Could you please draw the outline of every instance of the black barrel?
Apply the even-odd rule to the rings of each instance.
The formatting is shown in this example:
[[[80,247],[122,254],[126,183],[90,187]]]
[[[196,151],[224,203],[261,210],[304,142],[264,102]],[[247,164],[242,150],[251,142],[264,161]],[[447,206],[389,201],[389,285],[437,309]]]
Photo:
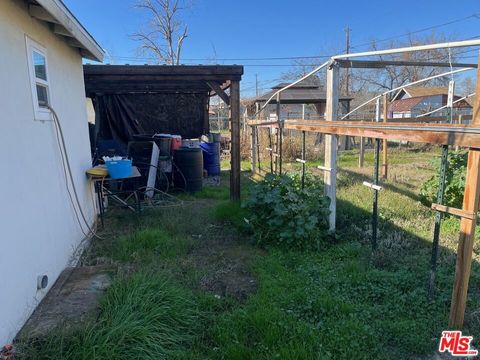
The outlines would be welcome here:
[[[184,189],[189,192],[202,191],[203,175],[203,161],[202,150],[199,148],[186,148],[182,147],[174,151],[174,185],[175,187]]]

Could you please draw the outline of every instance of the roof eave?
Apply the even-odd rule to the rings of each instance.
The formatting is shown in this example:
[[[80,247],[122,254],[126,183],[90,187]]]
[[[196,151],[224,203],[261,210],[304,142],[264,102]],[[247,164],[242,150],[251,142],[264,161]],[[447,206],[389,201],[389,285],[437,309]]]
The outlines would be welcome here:
[[[67,37],[69,44],[73,47],[79,47],[82,57],[92,60],[102,62],[105,54],[102,48],[81,24],[64,4],[61,0],[36,0],[37,5],[30,5],[29,9],[31,16],[35,17],[41,20],[53,23],[54,25],[54,32],[58,35]],[[39,8],[39,6],[48,14],[42,14]]]

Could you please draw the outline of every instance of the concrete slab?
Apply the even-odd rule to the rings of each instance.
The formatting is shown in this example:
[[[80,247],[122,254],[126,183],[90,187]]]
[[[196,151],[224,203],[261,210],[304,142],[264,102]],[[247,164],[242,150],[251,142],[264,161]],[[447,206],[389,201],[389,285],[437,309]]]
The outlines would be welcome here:
[[[36,337],[40,337],[48,331],[63,324],[67,324],[73,326],[85,320],[90,316],[95,317],[98,313],[98,302],[99,298],[105,291],[111,283],[113,276],[117,271],[115,267],[109,266],[89,266],[85,267],[69,268],[64,270],[52,288],[34,312],[17,336],[17,339],[23,339]]]

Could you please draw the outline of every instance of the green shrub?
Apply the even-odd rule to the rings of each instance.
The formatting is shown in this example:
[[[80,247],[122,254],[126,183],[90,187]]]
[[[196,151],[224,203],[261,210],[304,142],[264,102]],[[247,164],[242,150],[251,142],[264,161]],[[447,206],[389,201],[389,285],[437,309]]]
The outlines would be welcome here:
[[[462,208],[463,194],[465,186],[465,182],[467,158],[468,155],[466,151],[457,151],[449,153],[446,177],[446,182],[444,200],[444,204],[453,207]],[[425,182],[422,186],[420,193],[422,201],[425,205],[430,206],[432,202],[436,202],[439,182],[439,178],[441,159],[435,159],[435,162],[437,173]]]
[[[250,227],[260,245],[273,244],[284,246],[289,248],[308,249],[319,249],[328,232],[329,199],[324,196],[322,183],[320,179],[310,176],[306,178],[304,190],[302,189],[300,175],[286,176],[288,175],[278,176],[268,174],[265,179],[252,187],[250,196],[243,206],[249,211],[247,218]]]

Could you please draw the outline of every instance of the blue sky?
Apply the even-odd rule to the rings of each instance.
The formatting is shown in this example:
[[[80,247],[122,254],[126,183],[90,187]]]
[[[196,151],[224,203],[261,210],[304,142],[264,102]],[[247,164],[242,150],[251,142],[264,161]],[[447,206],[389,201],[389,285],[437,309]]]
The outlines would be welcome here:
[[[480,2],[476,0],[464,0],[455,2],[442,0],[430,1],[423,0],[383,1],[375,0],[363,1],[277,0],[192,0],[193,6],[184,13],[184,21],[188,24],[189,34],[183,49],[184,63],[212,63],[215,53],[220,64],[245,64],[245,73],[242,87],[244,95],[252,95],[255,90],[255,75],[258,74],[259,86],[263,92],[292,67],[292,60],[241,60],[278,57],[313,56],[343,52],[345,48],[345,27],[351,27],[351,43],[355,51],[367,50],[369,42],[374,39],[384,39],[431,27],[436,28],[418,33],[424,35],[435,33],[453,39],[463,39],[480,36]],[[114,64],[131,63],[146,63],[138,53],[138,43],[131,39],[130,34],[141,29],[146,20],[145,14],[134,7],[135,0],[63,0],[66,4],[108,53],[111,57],[108,61]],[[456,21],[443,27],[438,25]],[[478,13],[478,17],[465,18]],[[379,44],[387,47],[388,41]],[[405,36],[396,38],[404,41]],[[464,60],[475,61],[474,57]]]

